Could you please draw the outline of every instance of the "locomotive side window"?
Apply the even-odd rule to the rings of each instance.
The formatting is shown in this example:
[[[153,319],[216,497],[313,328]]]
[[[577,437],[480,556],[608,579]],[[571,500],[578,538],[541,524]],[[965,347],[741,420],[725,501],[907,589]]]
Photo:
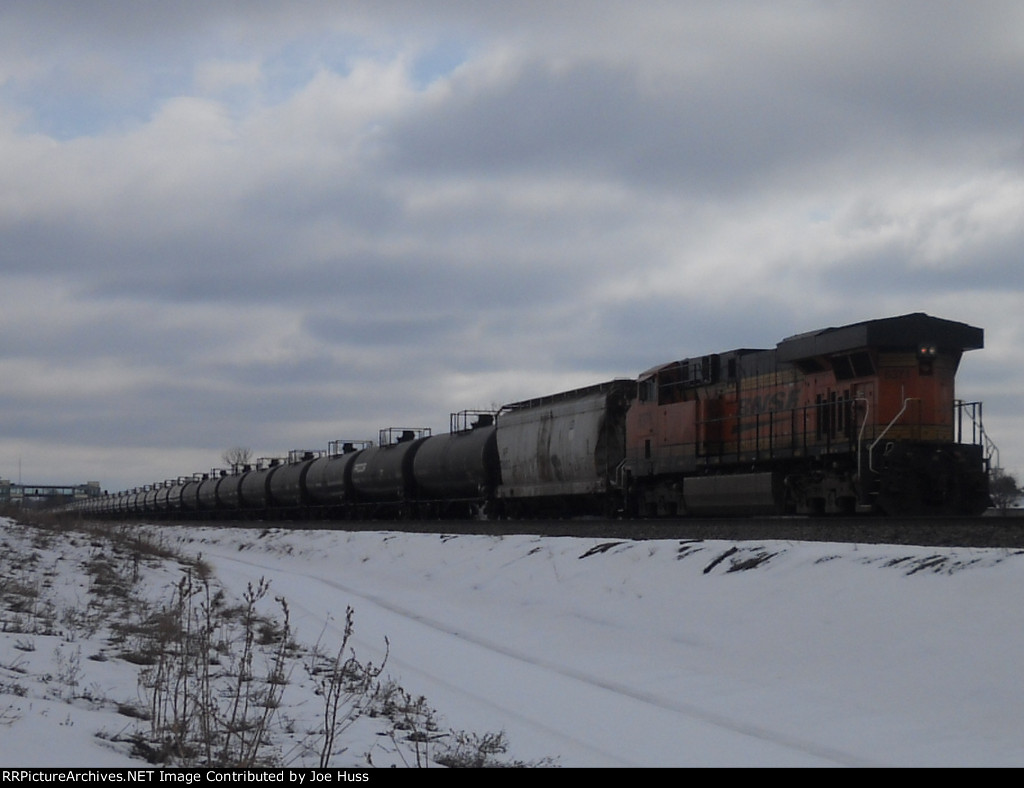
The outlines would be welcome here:
[[[721,370],[721,364],[719,355],[714,354],[702,357],[701,362],[701,372],[704,383],[714,384],[720,380]]]
[[[826,370],[826,366],[816,358],[809,358],[807,359],[801,359],[795,362],[796,367],[805,375],[809,375]]]
[[[874,375],[875,370],[871,355],[867,352],[864,351],[841,356],[835,356],[831,360],[836,380],[846,380],[857,377],[868,377]]]
[[[667,367],[660,371],[658,377],[658,405],[670,404],[684,400],[684,389],[688,381],[689,369],[688,364],[684,362]]]
[[[871,355],[866,352],[852,354],[851,359],[855,374],[859,377],[868,377],[875,375],[875,367]]]

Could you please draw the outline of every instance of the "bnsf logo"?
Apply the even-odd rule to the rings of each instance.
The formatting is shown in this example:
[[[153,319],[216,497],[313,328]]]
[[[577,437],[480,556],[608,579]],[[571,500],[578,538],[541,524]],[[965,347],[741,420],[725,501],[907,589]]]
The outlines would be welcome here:
[[[780,391],[769,394],[740,398],[738,414],[740,417],[751,416],[767,413],[795,409],[799,404],[799,391],[795,388],[788,392]]]

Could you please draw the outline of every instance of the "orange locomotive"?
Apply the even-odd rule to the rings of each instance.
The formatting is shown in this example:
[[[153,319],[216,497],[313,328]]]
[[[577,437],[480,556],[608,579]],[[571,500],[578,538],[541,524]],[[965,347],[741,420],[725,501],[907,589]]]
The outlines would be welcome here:
[[[916,313],[796,335],[767,350],[744,349],[674,362],[648,370],[638,378],[637,395],[625,417],[626,454],[619,477],[629,513],[641,516],[744,513],[848,513],[869,510],[890,514],[980,514],[988,505],[988,460],[979,404],[955,400],[954,379],[963,351],[983,347],[983,329]]]

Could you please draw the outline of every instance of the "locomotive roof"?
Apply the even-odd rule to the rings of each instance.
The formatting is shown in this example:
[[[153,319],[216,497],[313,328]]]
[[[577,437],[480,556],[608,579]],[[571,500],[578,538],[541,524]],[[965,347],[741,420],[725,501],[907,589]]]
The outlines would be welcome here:
[[[943,351],[954,352],[982,348],[984,344],[984,330],[964,323],[937,318],[920,312],[893,317],[864,321],[839,327],[831,327],[794,335],[779,342],[775,349],[742,348],[717,354],[721,359],[744,358],[746,364],[759,362],[770,367],[777,362],[792,362],[869,348],[888,350],[915,350],[922,344],[934,346]],[[649,368],[638,377],[642,380],[664,369],[683,363],[701,360],[701,355]],[[759,353],[763,355],[763,362],[754,355]]]
[[[793,361],[866,348],[890,350],[913,350],[923,344],[935,346],[941,350],[952,352],[983,348],[984,344],[984,330],[963,323],[933,317],[923,313],[912,313],[901,316],[872,320],[795,335],[785,339],[777,345],[779,361]]]
[[[720,363],[726,362],[730,359],[738,359],[743,358],[747,364],[751,357],[756,358],[760,356],[766,359],[774,359],[775,349],[753,348],[741,348],[703,356],[696,356],[657,365],[646,370],[638,377],[641,381],[663,370],[685,364],[700,363],[702,359],[712,356],[718,357]],[[769,361],[765,363],[771,365],[774,361]]]

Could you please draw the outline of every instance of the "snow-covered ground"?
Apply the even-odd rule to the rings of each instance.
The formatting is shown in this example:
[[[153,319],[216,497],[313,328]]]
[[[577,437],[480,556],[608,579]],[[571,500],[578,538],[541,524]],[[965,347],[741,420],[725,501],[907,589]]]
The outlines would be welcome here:
[[[1024,766],[1024,608],[1024,553],[1006,550],[776,542],[609,541],[596,539],[463,536],[146,527],[168,546],[201,559],[236,597],[263,577],[271,589],[259,604],[271,612],[286,598],[295,641],[329,652],[339,645],[347,606],[354,609],[355,635],[350,644],[360,661],[379,663],[389,642],[385,675],[436,710],[437,731],[505,732],[510,760],[590,767],[787,766]],[[82,568],[110,549],[97,539],[70,535],[45,538],[0,520],[3,555],[26,555],[4,582],[36,587],[51,599],[53,633],[14,632],[27,621],[24,598],[12,613],[9,593],[0,636],[0,763],[4,766],[89,766],[144,765],[130,757],[125,732],[149,725],[117,711],[144,705],[138,666],[121,659],[105,628],[86,626],[81,615],[96,577]],[[324,707],[311,675],[293,669],[273,726],[274,745],[283,765],[316,766],[317,728]],[[332,766],[415,764],[416,747],[385,731],[386,721],[366,717],[340,735]],[[182,575],[182,564],[146,560],[132,570],[153,600],[168,600]]]

